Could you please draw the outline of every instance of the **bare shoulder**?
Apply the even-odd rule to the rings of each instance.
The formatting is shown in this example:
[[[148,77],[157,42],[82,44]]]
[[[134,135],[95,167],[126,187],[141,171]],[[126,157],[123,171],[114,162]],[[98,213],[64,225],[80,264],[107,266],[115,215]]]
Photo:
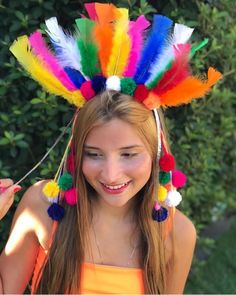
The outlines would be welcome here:
[[[174,215],[173,224],[174,235],[176,243],[180,245],[195,245],[196,237],[196,230],[194,225],[192,221],[185,215],[180,211],[177,208],[176,211]]]
[[[45,181],[40,181],[29,187],[23,196],[17,208],[12,225],[12,229],[14,227],[16,222],[24,223],[24,228],[34,232],[39,242],[43,248],[47,248],[48,241],[52,226],[52,221],[47,214],[47,210],[50,204],[47,200],[43,195],[42,191],[43,187],[48,180],[43,180]]]
[[[32,275],[37,257],[40,244],[46,251],[48,248],[52,225],[52,221],[47,214],[47,210],[49,203],[43,198],[42,191],[45,181],[41,181],[32,186],[26,191],[19,204],[13,219],[10,235],[3,251],[0,257],[0,271],[4,294],[22,294],[24,291]]]
[[[165,294],[182,294],[184,289],[185,284],[191,265],[195,246],[196,240],[196,230],[194,225],[191,220],[180,211],[176,209],[173,219],[173,226],[171,231],[166,241],[166,262],[169,264],[166,289]]]

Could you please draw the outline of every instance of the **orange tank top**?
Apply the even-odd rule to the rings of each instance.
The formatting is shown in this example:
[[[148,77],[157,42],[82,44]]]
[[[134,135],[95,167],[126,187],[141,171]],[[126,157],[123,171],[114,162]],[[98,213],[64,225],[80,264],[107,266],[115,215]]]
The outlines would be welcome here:
[[[81,285],[79,293],[82,294],[144,294],[143,274],[143,270],[139,268],[131,268],[102,265],[94,264],[84,262],[81,266]],[[32,281],[31,294],[34,294],[36,290],[37,284],[36,280],[47,256],[47,252],[42,248],[40,247]]]
[[[80,294],[144,294],[143,270],[139,268],[131,268],[102,265],[95,264],[84,262],[81,266],[81,287]],[[31,295],[35,293],[37,287],[37,283],[40,279],[41,270],[47,257],[47,252],[40,246],[32,280]],[[165,227],[164,238],[165,240],[172,227],[171,222],[167,222]],[[53,225],[51,238],[50,243],[51,244],[58,223],[54,221]],[[172,213],[173,215],[175,211],[173,209]]]

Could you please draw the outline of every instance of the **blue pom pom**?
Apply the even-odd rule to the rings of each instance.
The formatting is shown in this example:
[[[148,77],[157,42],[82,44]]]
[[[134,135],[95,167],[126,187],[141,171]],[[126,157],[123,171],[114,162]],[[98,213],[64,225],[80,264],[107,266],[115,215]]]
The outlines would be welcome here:
[[[154,207],[152,214],[153,221],[154,220],[158,222],[161,222],[167,219],[168,215],[168,210],[166,208],[162,207],[161,206],[159,210],[156,210]]]
[[[62,219],[64,217],[65,209],[60,205],[56,203],[53,203],[48,209],[47,211],[49,216],[54,220],[58,221]]]
[[[106,89],[106,79],[105,77],[101,75],[96,75],[98,76],[93,77],[91,81],[92,83],[92,87],[96,94]]]

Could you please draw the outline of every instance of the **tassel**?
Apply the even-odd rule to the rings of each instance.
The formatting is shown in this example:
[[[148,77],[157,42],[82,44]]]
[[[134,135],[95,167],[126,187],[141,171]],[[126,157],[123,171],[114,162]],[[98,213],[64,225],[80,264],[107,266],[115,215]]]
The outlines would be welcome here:
[[[165,208],[159,205],[158,202],[156,202],[152,212],[152,216],[153,220],[158,221],[156,222],[161,222],[167,219],[168,215],[168,210]]]
[[[66,67],[74,69],[78,71],[82,74],[81,58],[79,50],[76,41],[73,36],[64,33],[62,28],[58,25],[57,18],[53,17],[45,21],[47,27],[46,31],[49,36],[52,43],[54,47],[57,58],[59,62],[64,68]]]
[[[157,85],[158,81],[161,80],[165,72],[169,69],[170,69],[174,61],[175,56],[174,51],[175,45],[173,48],[173,45],[183,44],[187,42],[191,36],[194,29],[193,29],[181,24],[175,24],[174,29],[173,35],[169,43],[160,55],[155,61],[151,67],[151,71],[150,69],[151,74],[149,78],[146,82],[147,87],[150,89]]]
[[[41,33],[37,31],[37,32],[34,33],[30,35],[29,40],[30,43],[32,48],[33,53],[41,60],[46,67],[69,91],[73,91],[77,89],[75,87],[74,85],[70,80],[68,76],[64,70],[59,64],[54,55],[51,53],[44,40]]]
[[[130,22],[129,35],[131,40],[132,40],[131,44],[132,43],[129,60],[128,64],[125,70],[124,75],[126,77],[133,77],[134,74],[136,70],[138,61],[140,60],[141,52],[143,47],[145,30],[150,26],[150,25],[149,21],[145,18],[146,17],[142,15],[138,17],[138,18],[135,22],[131,21]]]
[[[138,65],[136,73],[134,78],[137,84],[144,84],[149,79],[151,66],[160,55],[165,47],[167,43],[169,31],[172,25],[172,21],[168,18],[160,15],[155,15],[154,17],[153,26],[152,30],[147,40],[146,44],[142,53],[141,59]]]
[[[93,40],[93,30],[95,23],[92,21],[88,19],[76,19],[76,24],[80,34],[77,43],[80,50],[81,58],[82,71],[84,75],[89,77],[90,78],[91,78],[96,75],[101,71],[98,67],[98,59],[97,52],[98,54],[98,49],[96,45]]]
[[[129,55],[131,46],[131,42],[128,33],[127,34],[128,28],[128,10],[126,9],[120,9],[122,16],[116,23],[114,26],[114,33],[112,43],[113,41],[111,53],[107,67],[107,75],[110,76],[117,76],[121,77],[125,69]]]
[[[55,77],[43,66],[41,61],[34,55],[30,49],[30,45],[27,36],[22,36],[15,41],[10,48],[10,50],[15,56],[24,68],[28,71],[32,78],[41,84],[49,93],[61,96],[68,100],[68,102],[73,104],[75,100],[78,106],[83,106],[84,100],[79,90],[72,92],[66,89],[56,77]]]
[[[49,216],[54,220],[57,221],[61,220],[64,216],[65,212],[65,209],[60,205],[56,203],[53,203],[48,209],[47,211]]]

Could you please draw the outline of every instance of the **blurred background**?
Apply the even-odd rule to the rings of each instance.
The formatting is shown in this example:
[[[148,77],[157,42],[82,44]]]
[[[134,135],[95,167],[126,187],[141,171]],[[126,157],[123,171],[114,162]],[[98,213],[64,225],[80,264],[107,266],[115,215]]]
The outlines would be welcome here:
[[[209,43],[197,53],[191,62],[194,74],[200,76],[205,74],[209,65],[213,66],[223,73],[224,77],[206,98],[194,101],[191,105],[166,110],[165,114],[171,142],[171,147],[179,168],[185,171],[188,177],[187,186],[182,190],[183,200],[180,209],[193,220],[198,232],[198,240],[193,264],[186,288],[185,293],[236,293],[236,191],[236,93],[236,71],[236,6],[234,0],[212,0],[204,1],[190,0],[186,1],[178,0],[118,0],[116,1],[96,1],[101,3],[110,2],[122,7],[128,7],[132,18],[144,13],[151,20],[154,13],[164,14],[175,21],[195,28],[191,43],[197,44],[205,38],[209,38]],[[16,37],[24,34],[28,35],[38,28],[44,31],[44,20],[56,15],[60,24],[73,32],[73,20],[83,12],[83,3],[93,1],[50,0],[0,1],[0,132],[0,178],[11,177],[16,181],[35,165],[53,143],[72,116],[74,109],[60,98],[47,94],[33,81],[24,72],[9,51],[9,47]],[[22,184],[24,189],[40,179],[53,177],[62,155],[65,144],[62,140],[42,165]],[[24,191],[17,194],[15,204],[0,224],[0,251],[6,241],[14,211]]]

